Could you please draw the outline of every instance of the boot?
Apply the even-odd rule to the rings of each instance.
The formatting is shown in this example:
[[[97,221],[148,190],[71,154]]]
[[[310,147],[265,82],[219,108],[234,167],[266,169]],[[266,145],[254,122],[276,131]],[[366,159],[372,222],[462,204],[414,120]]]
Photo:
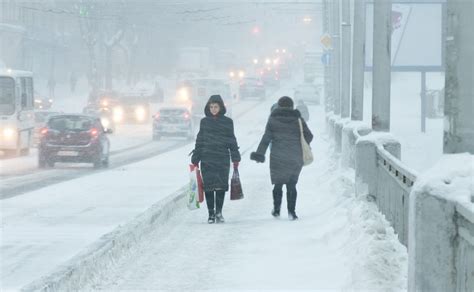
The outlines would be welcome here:
[[[215,218],[217,223],[224,223],[225,221],[224,217],[223,217],[221,212],[218,213],[217,212]]]
[[[272,216],[276,218],[280,217],[280,209],[273,208],[271,214]]]
[[[208,223],[211,224],[215,223],[216,219],[216,216],[213,210],[208,212],[210,213],[209,214]]]
[[[298,220],[298,216],[296,215],[295,211],[289,211],[288,213],[288,217],[290,221],[293,221]]]
[[[274,206],[272,212],[271,211],[272,216],[276,218],[280,216],[280,211],[282,199],[282,193],[283,195],[282,186],[283,185],[279,185],[275,184],[273,191],[273,202]]]

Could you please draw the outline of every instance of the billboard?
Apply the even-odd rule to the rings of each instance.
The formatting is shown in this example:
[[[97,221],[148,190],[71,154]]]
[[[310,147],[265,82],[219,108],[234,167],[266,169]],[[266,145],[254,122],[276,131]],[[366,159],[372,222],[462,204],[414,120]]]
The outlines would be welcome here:
[[[442,71],[443,61],[443,4],[439,3],[415,3],[417,4],[394,3],[392,6],[392,31],[391,56],[392,67],[401,69],[411,67],[438,67]],[[373,53],[373,27],[374,19],[373,14],[374,8],[373,3],[366,4],[366,54],[365,58],[367,67],[372,67]]]

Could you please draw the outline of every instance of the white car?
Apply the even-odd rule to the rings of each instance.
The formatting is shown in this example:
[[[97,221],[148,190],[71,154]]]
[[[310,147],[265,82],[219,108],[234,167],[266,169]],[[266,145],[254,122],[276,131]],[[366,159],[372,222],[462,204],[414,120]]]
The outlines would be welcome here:
[[[294,95],[295,100],[302,100],[305,102],[313,104],[320,104],[320,102],[321,88],[311,83],[304,83],[299,85],[295,88]]]

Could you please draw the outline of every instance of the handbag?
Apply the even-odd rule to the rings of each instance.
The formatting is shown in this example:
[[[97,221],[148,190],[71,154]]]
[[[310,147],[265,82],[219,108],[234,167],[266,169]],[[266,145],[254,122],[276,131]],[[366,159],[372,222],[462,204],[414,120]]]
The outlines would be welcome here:
[[[230,199],[233,200],[238,200],[243,199],[244,195],[243,195],[241,183],[239,174],[238,169],[234,169],[234,171],[231,180],[231,186]]]
[[[300,137],[302,149],[303,159],[303,166],[306,166],[312,163],[314,159],[311,149],[311,148],[307,142],[306,141],[304,137],[303,131],[303,127],[301,119],[298,119],[299,123],[300,131]]]

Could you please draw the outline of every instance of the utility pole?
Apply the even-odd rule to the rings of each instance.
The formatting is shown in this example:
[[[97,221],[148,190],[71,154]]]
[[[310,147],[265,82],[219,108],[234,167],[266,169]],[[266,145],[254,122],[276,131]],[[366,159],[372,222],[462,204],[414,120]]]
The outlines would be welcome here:
[[[474,44],[474,30],[472,30],[474,23],[474,2],[463,0],[448,0],[447,5],[448,20],[447,25],[446,58],[445,93],[445,109],[444,142],[443,153],[453,153],[468,152],[474,155],[474,121],[473,117],[474,109],[474,88],[473,84],[474,76],[474,56],[473,52]]]
[[[366,21],[366,0],[355,0],[354,3],[353,44],[352,76],[352,99],[351,120],[362,121],[363,119],[364,80],[365,68],[365,55]]]
[[[324,67],[324,82],[325,104],[325,112],[327,113],[333,110],[332,91],[332,80],[330,75],[331,73],[331,65],[325,62]],[[325,35],[331,35],[330,28],[330,7],[329,0],[323,0],[323,30]],[[328,49],[326,48],[323,55],[327,56]]]
[[[333,89],[334,115],[341,115],[341,80],[340,76],[341,72],[340,59],[341,59],[340,54],[341,50],[340,45],[340,0],[332,0],[332,13],[331,11],[332,19],[332,32],[333,52],[332,56],[333,74]]]
[[[342,58],[341,75],[341,118],[348,118],[350,115],[350,108],[351,104],[350,99],[350,90],[351,82],[350,78],[351,72],[351,25],[350,4],[350,0],[342,0],[342,21],[341,25],[342,39],[341,53]]]
[[[390,132],[390,102],[391,68],[391,34],[392,30],[391,9],[392,4],[391,0],[385,0],[381,1],[374,1],[374,23],[373,46],[373,91],[372,102],[372,130]]]

